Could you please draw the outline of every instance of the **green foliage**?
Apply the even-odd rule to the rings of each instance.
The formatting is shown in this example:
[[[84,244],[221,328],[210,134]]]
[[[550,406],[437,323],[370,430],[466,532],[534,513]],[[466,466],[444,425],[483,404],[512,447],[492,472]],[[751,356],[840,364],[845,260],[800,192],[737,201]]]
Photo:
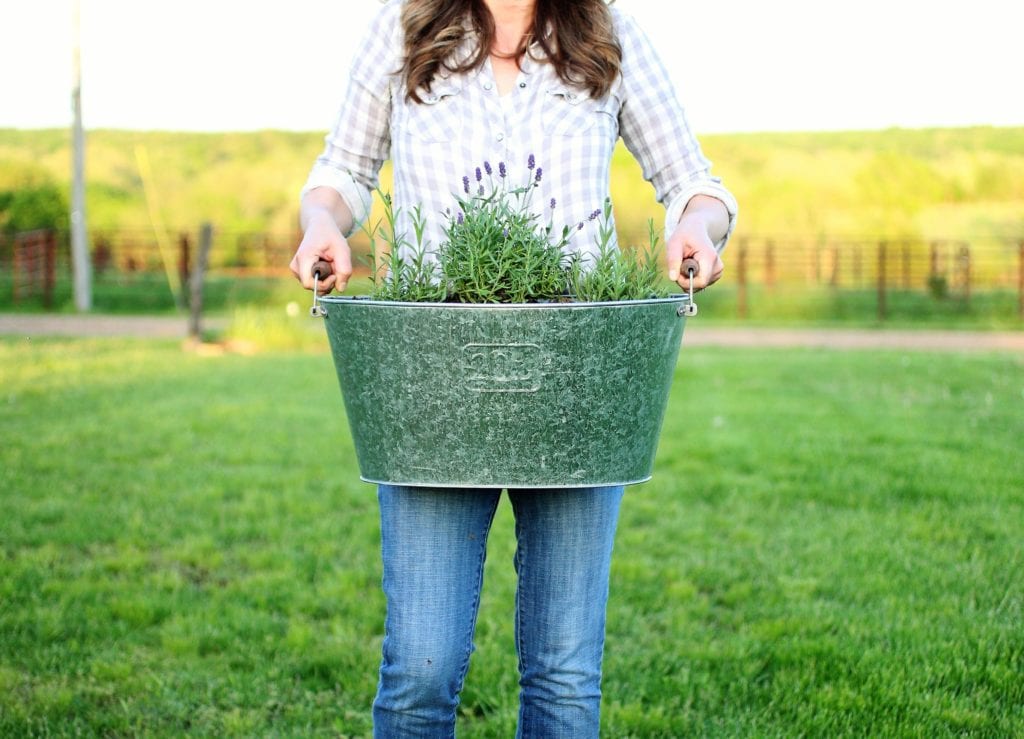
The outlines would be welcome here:
[[[949,288],[948,279],[942,275],[930,275],[927,280],[927,288],[930,296],[938,300],[945,299],[949,293]]]
[[[500,164],[497,178],[489,165],[476,170],[476,194],[468,176],[463,178],[464,196],[456,196],[457,210],[449,213],[444,242],[435,254],[428,251],[423,241],[425,222],[418,206],[411,216],[416,245],[410,244],[396,229],[397,216],[390,195],[381,193],[387,225],[384,237],[390,247],[386,258],[379,258],[376,248],[376,227],[369,229],[375,300],[481,303],[518,303],[577,300],[597,302],[642,299],[663,295],[655,249],[658,240],[651,222],[649,226],[650,249],[639,255],[636,250],[620,251],[615,244],[611,202],[589,216],[592,221],[603,214],[595,257],[582,250],[567,254],[573,230],[566,226],[556,238],[551,217],[545,226],[531,207],[531,199],[541,180],[542,168],[534,170],[532,158],[529,167],[532,179],[524,186],[509,187],[504,164]],[[553,211],[557,203],[552,200],[548,207]]]
[[[652,220],[648,224],[650,247],[642,251],[638,249],[620,250],[612,245],[611,204],[610,200],[605,204],[599,238],[597,255],[592,264],[588,264],[588,258],[578,256],[572,261],[570,272],[571,292],[577,300],[589,302],[636,300],[665,297],[667,293],[661,283],[661,268],[657,254],[658,238]]]
[[[714,170],[736,195],[742,208],[737,235],[754,234],[799,238],[915,235],[925,239],[1019,238],[1022,229],[1021,204],[1024,199],[1024,128],[973,128],[831,132],[761,133],[700,136],[704,151],[714,163]],[[293,232],[300,188],[323,143],[322,132],[191,133],[95,130],[87,133],[87,199],[90,227],[101,230],[149,228],[150,224],[134,154],[137,145],[146,148],[153,165],[155,188],[163,220],[173,230],[191,230],[206,219],[223,232],[258,231]],[[70,138],[66,130],[0,130],[0,191],[51,181],[66,189],[69,183]],[[648,219],[661,220],[662,211],[640,169],[624,147],[618,147],[612,166],[611,186],[622,243],[642,243]],[[382,186],[388,188],[388,169],[382,175]]]
[[[382,258],[376,247],[379,223],[366,230],[370,244],[371,277],[373,284],[371,298],[378,300],[413,302],[442,302],[446,296],[444,284],[440,281],[437,267],[432,255],[426,249],[423,239],[425,224],[419,206],[411,215],[416,242],[415,246],[410,245],[405,236],[398,231],[396,223],[399,213],[395,210],[390,194],[378,191],[382,201],[388,230],[382,235],[389,245],[389,252]],[[411,257],[404,256],[407,251],[411,253]]]
[[[64,192],[53,183],[43,183],[36,185],[0,192],[0,231],[11,234],[39,229],[63,230],[67,227],[69,215],[68,203]]]
[[[465,197],[457,198],[458,211],[449,216],[445,241],[440,250],[441,271],[448,288],[449,299],[455,302],[480,303],[516,303],[559,300],[566,296],[566,269],[564,249],[569,239],[569,229],[564,229],[560,238],[552,238],[552,224],[541,225],[538,216],[530,211],[531,198],[542,176],[538,168],[536,177],[524,186],[509,188],[503,173],[495,180],[492,172],[488,172],[489,189],[480,183],[478,193],[470,196],[470,178],[464,178]],[[477,182],[482,182],[483,173],[477,169]]]
[[[865,351],[693,349],[684,340],[652,481],[626,491],[612,568],[603,682],[602,737],[1021,736],[1024,732],[1024,568],[1020,567],[1024,534],[1024,456],[1010,453],[1024,435],[1020,356]],[[386,606],[380,590],[379,519],[373,488],[360,482],[329,355],[321,353],[204,357],[183,353],[174,342],[0,339],[0,482],[5,513],[0,519],[0,736],[298,737],[369,736]],[[503,499],[492,527],[471,665],[459,712],[460,738],[513,736],[518,708],[514,624],[514,517]]]

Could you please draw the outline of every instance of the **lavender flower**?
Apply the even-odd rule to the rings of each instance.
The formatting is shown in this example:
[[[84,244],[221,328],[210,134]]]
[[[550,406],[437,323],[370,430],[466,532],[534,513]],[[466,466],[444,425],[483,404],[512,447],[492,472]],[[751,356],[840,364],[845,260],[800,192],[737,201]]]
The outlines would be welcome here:
[[[465,175],[462,179],[464,187],[465,194],[469,194],[470,191],[469,186],[469,177]]]
[[[482,173],[480,167],[475,168],[475,174],[476,180],[478,183],[482,181]]]
[[[556,200],[553,196],[550,201],[550,207],[552,210],[555,209],[556,205]]]
[[[464,216],[463,212],[460,211],[457,216],[457,224],[461,226],[464,222]]]
[[[492,169],[491,165],[488,161],[484,161],[484,169],[487,175],[490,176],[492,175]]]
[[[483,185],[481,184],[478,189],[478,195],[482,197],[485,193],[485,189]]]
[[[504,179],[507,175],[506,166],[504,162],[499,162],[499,176]]]
[[[507,238],[509,234],[509,230],[506,226],[503,230],[503,238]]]
[[[529,170],[533,170],[535,166],[535,158],[532,152],[528,157],[528,161],[527,166]]]
[[[580,221],[577,226],[577,230],[582,230],[584,227],[584,222]]]
[[[601,214],[601,210],[600,209],[596,209],[589,215],[588,220],[592,221],[598,218]]]
[[[535,175],[535,184],[539,184],[542,178],[543,170],[541,167],[537,167]]]

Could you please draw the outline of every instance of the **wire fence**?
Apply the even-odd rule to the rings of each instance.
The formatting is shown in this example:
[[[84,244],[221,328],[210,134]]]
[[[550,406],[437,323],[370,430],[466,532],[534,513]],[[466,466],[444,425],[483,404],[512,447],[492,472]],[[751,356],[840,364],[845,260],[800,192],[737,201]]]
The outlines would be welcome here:
[[[1024,234],[1020,238],[968,241],[948,239],[804,239],[742,235],[735,238],[726,252],[727,276],[723,283],[734,288],[738,318],[756,317],[751,295],[783,290],[791,292],[809,288],[839,291],[870,291],[875,294],[879,319],[886,319],[890,294],[909,292],[939,300],[971,301],[974,295],[994,291],[1014,294],[1017,316],[1024,321]],[[94,231],[90,239],[94,284],[114,294],[119,286],[126,294],[164,284],[187,284],[198,241],[198,231],[181,231],[162,248],[147,230]],[[31,302],[52,308],[70,287],[70,262],[67,232],[35,231],[0,238],[0,306]],[[288,264],[302,235],[297,232],[218,232],[215,228],[209,259],[209,278],[249,282],[289,277]],[[358,233],[352,241],[356,274],[369,275],[368,244],[364,235]],[[151,307],[140,297],[139,310]],[[125,297],[124,306],[128,310],[132,301]]]

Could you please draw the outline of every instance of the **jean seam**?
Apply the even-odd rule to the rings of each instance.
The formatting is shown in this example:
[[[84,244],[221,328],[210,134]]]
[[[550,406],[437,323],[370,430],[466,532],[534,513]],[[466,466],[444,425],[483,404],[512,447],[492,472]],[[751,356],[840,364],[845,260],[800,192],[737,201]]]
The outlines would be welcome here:
[[[523,619],[524,603],[523,584],[524,580],[523,571],[525,564],[525,559],[523,551],[525,544],[522,540],[521,533],[521,524],[517,515],[515,523],[515,533],[517,541],[515,553],[515,559],[517,579],[517,584],[515,596],[515,631],[520,681],[526,670],[525,645],[523,638]]]
[[[457,685],[456,696],[457,706],[465,682],[473,649],[473,640],[477,623],[483,583],[484,567],[486,560],[487,541],[489,537],[489,532],[492,527],[500,497],[496,495],[492,509],[479,541],[479,545],[475,593],[473,605],[473,617],[469,626],[463,663],[460,669],[460,676]]]

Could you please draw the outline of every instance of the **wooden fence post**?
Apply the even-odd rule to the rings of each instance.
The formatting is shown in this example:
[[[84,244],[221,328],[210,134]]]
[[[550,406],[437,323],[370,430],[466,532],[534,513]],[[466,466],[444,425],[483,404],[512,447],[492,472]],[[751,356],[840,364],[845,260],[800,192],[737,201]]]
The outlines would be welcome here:
[[[745,238],[740,240],[738,245],[737,266],[737,308],[738,316],[743,319],[748,318],[747,273],[747,241]],[[1022,255],[1024,255],[1024,244],[1022,244]]]
[[[862,256],[860,246],[856,245],[852,247],[853,265],[853,272],[854,286],[859,288],[862,284],[862,278],[863,274],[862,265]]]
[[[970,248],[968,244],[965,243],[961,245],[959,254],[960,262],[963,278],[963,298],[965,303],[969,303],[971,298],[971,286],[972,270]]]
[[[204,223],[201,227],[195,265],[191,277],[189,285],[190,289],[190,312],[189,335],[192,339],[199,340],[201,331],[201,320],[203,296],[203,283],[208,263],[208,257],[212,242],[212,224]]]
[[[189,284],[190,266],[190,242],[187,233],[181,233],[179,239],[179,255],[178,266],[179,276],[182,286]]]
[[[831,250],[831,269],[829,281],[830,286],[834,288],[838,287],[840,278],[840,246],[833,246]]]
[[[886,298],[886,273],[887,245],[885,241],[880,241],[878,245],[877,268],[877,297],[878,317],[880,321],[885,320],[887,311]]]
[[[769,239],[765,245],[764,268],[765,269],[764,280],[765,287],[773,287],[775,282],[774,242]]]

